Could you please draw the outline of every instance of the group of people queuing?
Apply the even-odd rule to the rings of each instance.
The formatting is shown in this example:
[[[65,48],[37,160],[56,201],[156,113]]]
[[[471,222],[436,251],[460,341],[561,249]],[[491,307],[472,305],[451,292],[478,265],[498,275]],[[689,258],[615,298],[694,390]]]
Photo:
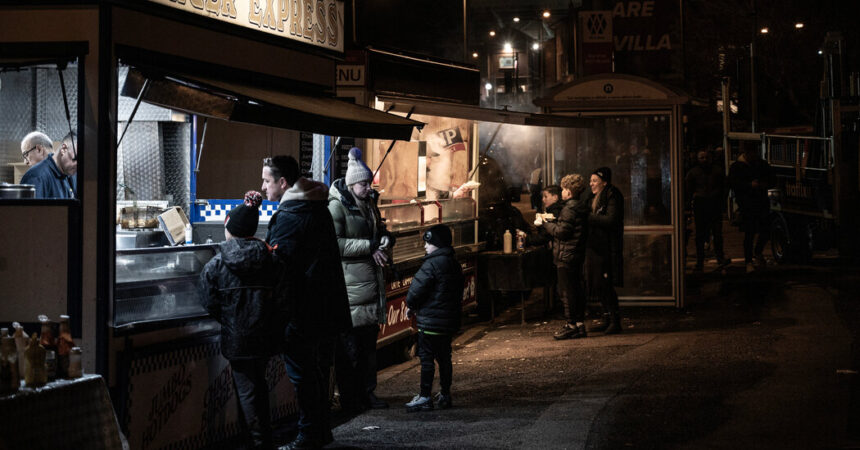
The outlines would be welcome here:
[[[56,149],[50,137],[43,132],[35,131],[26,135],[21,142],[22,157],[28,168],[21,180],[21,184],[34,185],[34,198],[53,199],[70,199],[76,197],[77,187],[77,139],[73,133],[66,134],[61,140]]]
[[[214,319],[221,323],[221,352],[230,363],[242,421],[253,448],[273,448],[273,442],[265,368],[271,357],[280,355],[295,390],[299,412],[298,435],[286,448],[294,449],[319,448],[332,442],[329,375],[334,365],[343,410],[353,413],[372,408],[388,408],[388,404],[376,396],[376,343],[380,325],[386,321],[386,302],[383,270],[395,241],[384,225],[377,205],[378,193],[371,188],[372,173],[362,160],[359,148],[352,148],[345,177],[334,181],[331,186],[301,177],[297,160],[287,155],[264,159],[261,192],[246,192],[243,204],[231,209],[225,221],[225,238],[220,253],[207,263],[200,277],[202,302]],[[451,407],[451,337],[459,330],[463,275],[452,248],[451,230],[442,224],[427,229],[423,236],[427,254],[407,293],[408,316],[416,316],[421,373],[420,393],[405,406],[407,411],[433,410],[432,387],[436,361],[439,366],[441,391],[435,400],[439,408]],[[263,197],[280,203],[269,222],[265,241],[255,238]]]
[[[696,262],[694,271],[703,271],[706,245],[710,241],[719,268],[731,264],[731,259],[726,257],[724,250],[722,226],[723,214],[727,205],[727,196],[730,189],[737,206],[737,222],[744,235],[743,243],[746,272],[749,273],[767,265],[763,253],[769,238],[769,224],[770,202],[767,191],[774,185],[773,173],[769,164],[761,158],[760,149],[755,146],[746,146],[743,152],[729,167],[727,177],[725,169],[714,157],[713,153],[705,148],[696,153],[697,164],[688,171],[685,180],[685,191],[692,208],[695,225]],[[721,149],[717,149],[717,156],[721,155]]]
[[[562,303],[566,322],[553,336],[557,340],[587,337],[588,332],[603,332],[607,334],[616,334],[622,331],[616,287],[623,286],[623,242],[624,198],[619,189],[612,184],[612,173],[609,167],[600,167],[593,172],[587,182],[591,193],[582,199],[586,186],[586,180],[581,174],[570,174],[563,177],[559,185],[546,186],[542,191],[542,200],[547,215],[536,215],[535,223],[539,233],[549,239],[557,272],[557,286]],[[590,298],[599,300],[603,308],[603,316],[601,322],[587,329],[585,325],[586,302]]]

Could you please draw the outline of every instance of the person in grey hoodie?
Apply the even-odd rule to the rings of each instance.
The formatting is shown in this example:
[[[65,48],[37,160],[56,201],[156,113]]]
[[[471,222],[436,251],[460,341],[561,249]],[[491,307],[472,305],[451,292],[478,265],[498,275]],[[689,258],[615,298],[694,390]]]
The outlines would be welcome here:
[[[287,295],[291,288],[291,280],[285,264],[278,260],[266,243],[253,237],[257,228],[261,195],[252,191],[245,195],[245,203],[234,208],[229,212],[225,221],[226,242],[221,244],[219,253],[206,264],[200,276],[201,303],[213,318],[221,324],[220,351],[230,363],[241,418],[252,448],[268,449],[273,448],[266,369],[269,358],[282,351],[283,329],[291,314]]]

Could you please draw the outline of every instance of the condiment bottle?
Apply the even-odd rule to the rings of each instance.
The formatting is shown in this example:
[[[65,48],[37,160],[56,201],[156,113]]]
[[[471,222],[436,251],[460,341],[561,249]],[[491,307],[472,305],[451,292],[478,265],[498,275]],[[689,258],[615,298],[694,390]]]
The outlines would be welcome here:
[[[508,254],[512,253],[512,235],[510,231],[511,230],[506,230],[504,234],[503,235],[503,252],[504,254]]]
[[[19,373],[17,360],[18,358],[14,338],[9,335],[7,327],[0,329],[0,393],[6,394],[16,392],[20,385]]]
[[[41,335],[40,344],[47,350],[56,350],[56,334],[54,330],[54,323],[45,315],[39,315],[38,319],[41,324]]]
[[[57,369],[58,365],[56,351],[54,350],[46,350],[45,357],[45,370],[47,381],[54,381],[57,377]]]
[[[68,375],[69,378],[78,378],[82,377],[83,373],[82,366],[82,351],[80,347],[73,347],[70,352]]]
[[[25,373],[25,382],[28,387],[36,387],[41,386],[47,383],[47,376],[45,368],[45,364],[46,350],[40,343],[39,337],[38,333],[34,333],[29,340],[25,355],[28,365],[27,371]]]
[[[75,346],[70,330],[69,317],[68,315],[61,315],[59,325],[59,335],[57,341],[57,378],[63,378],[67,377],[69,366],[69,356],[71,348]]]
[[[185,245],[189,245],[193,244],[193,233],[192,224],[188,223],[185,228]]]
[[[21,325],[17,322],[13,322],[13,327],[15,330],[13,336],[17,352],[18,362],[19,376],[23,376],[27,370],[27,360],[25,357],[25,352],[28,340],[28,336]]]

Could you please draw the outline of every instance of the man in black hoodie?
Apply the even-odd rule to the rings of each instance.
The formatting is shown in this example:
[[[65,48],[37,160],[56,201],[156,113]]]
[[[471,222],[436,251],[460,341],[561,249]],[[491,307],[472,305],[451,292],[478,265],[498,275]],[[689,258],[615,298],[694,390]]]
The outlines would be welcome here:
[[[327,207],[328,189],[327,185],[300,177],[298,162],[288,155],[265,159],[262,173],[264,189],[269,200],[280,200],[279,207],[270,220],[266,241],[274,248],[277,255],[290,262],[291,272],[298,278],[297,287],[293,292],[293,313],[286,331],[286,349],[283,355],[287,373],[294,386],[299,407],[299,434],[287,449],[318,448],[333,441],[329,418],[329,399],[328,380],[333,361],[335,336],[351,328],[351,318],[334,225]]]
[[[230,363],[239,405],[239,412],[253,448],[269,449],[273,447],[268,396],[269,392],[265,374],[269,358],[282,351],[283,329],[290,316],[287,294],[290,289],[290,279],[286,266],[279,261],[264,242],[253,237],[257,228],[261,195],[252,191],[245,195],[245,202],[230,211],[225,222],[225,235],[227,239],[221,246],[220,252],[206,264],[200,276],[201,302],[213,318],[221,324],[221,352]]]

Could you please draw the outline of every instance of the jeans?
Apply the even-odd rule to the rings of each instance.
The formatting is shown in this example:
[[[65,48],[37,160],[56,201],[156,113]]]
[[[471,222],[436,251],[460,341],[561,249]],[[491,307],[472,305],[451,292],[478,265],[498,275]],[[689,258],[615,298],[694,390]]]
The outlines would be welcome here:
[[[230,361],[234,388],[237,394],[238,410],[240,417],[240,421],[249,437],[253,448],[272,448],[273,445],[269,403],[269,391],[266,379],[266,369],[269,358],[256,358],[252,359],[234,360]]]
[[[749,211],[741,210],[742,227],[744,232],[744,256],[746,264],[752,262],[753,256],[761,255],[768,240],[770,232],[769,228],[768,215],[769,211]],[[755,239],[755,246],[752,245]]]
[[[328,406],[328,399],[322,402],[322,395],[327,389],[323,389],[320,382],[323,378],[320,370],[319,355],[320,342],[315,339],[296,336],[292,336],[288,333],[285,352],[282,356],[288,376],[294,387],[299,410],[299,417],[298,426],[300,434],[313,439],[318,439],[322,438],[325,417],[324,408]]]
[[[435,369],[434,359],[439,367],[440,386],[442,395],[449,395],[452,382],[452,376],[451,345],[452,337],[449,335],[432,335],[419,330],[418,337],[418,352],[421,363],[420,384],[420,395],[427,398],[431,395]]]

